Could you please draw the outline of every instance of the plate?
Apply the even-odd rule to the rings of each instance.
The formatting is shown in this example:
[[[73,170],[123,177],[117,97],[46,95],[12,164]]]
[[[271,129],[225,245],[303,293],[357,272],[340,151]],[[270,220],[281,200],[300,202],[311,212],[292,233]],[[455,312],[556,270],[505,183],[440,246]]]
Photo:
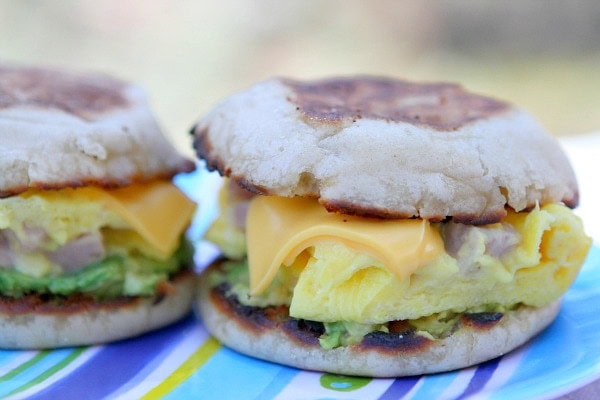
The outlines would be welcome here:
[[[597,284],[600,280],[600,248],[594,245],[577,280],[564,297],[560,314],[552,325],[528,344],[509,354],[477,366],[455,372],[398,379],[369,379],[303,371],[247,357],[225,348],[208,335],[201,323],[191,314],[172,326],[136,338],[107,345],[60,349],[51,351],[0,351],[0,398],[55,399],[109,398],[120,399],[187,399],[191,398],[216,399],[455,399],[481,398],[518,400],[555,397],[574,390],[600,377],[600,291]],[[206,208],[214,209],[214,203],[195,192],[201,178],[194,176],[177,182]],[[206,212],[195,220],[191,235],[198,235],[207,224]]]

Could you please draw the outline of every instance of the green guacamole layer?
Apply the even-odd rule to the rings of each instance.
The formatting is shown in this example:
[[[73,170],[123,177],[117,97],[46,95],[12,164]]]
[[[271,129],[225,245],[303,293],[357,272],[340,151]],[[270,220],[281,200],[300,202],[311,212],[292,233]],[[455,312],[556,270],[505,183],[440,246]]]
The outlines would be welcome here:
[[[90,265],[77,272],[64,274],[59,276],[35,277],[27,275],[13,269],[0,267],[0,295],[12,297],[20,297],[27,294],[50,294],[67,296],[76,293],[88,294],[96,298],[112,298],[120,296],[136,296],[153,295],[159,282],[167,280],[170,275],[191,265],[193,253],[193,246],[186,240],[182,240],[181,244],[171,258],[161,261],[135,254],[127,257],[121,256],[111,256],[99,262]]]

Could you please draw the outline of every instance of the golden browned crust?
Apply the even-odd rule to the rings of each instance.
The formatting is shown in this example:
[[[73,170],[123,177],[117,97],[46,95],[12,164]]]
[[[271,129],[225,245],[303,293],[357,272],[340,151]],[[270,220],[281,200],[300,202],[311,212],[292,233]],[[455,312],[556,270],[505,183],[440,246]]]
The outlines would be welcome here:
[[[31,67],[20,67],[0,66],[0,109],[14,107],[31,107],[47,109],[57,109],[76,116],[85,120],[93,120],[110,110],[127,108],[131,105],[124,92],[127,86],[124,82],[99,74],[89,74],[84,77],[73,73],[58,72],[54,70]]]
[[[479,119],[484,119],[507,110],[511,107],[505,102],[467,92],[459,85],[448,83],[416,83],[382,77],[364,76],[358,76],[350,78],[336,78],[305,82],[284,78],[282,82],[293,90],[294,96],[287,99],[295,105],[308,123],[314,122],[332,124],[342,124],[359,120],[363,118],[396,122],[405,122],[442,131],[452,131]]]

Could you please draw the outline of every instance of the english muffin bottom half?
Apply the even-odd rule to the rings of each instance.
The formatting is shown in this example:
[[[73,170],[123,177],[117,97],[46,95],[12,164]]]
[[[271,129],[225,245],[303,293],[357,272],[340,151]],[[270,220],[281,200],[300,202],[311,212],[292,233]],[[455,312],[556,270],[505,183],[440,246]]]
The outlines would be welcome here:
[[[576,277],[592,242],[572,209],[578,204],[578,189],[573,170],[559,145],[529,114],[505,102],[468,92],[458,85],[446,83],[416,83],[382,77],[354,76],[305,82],[281,77],[263,81],[222,101],[192,127],[195,149],[209,170],[216,170],[226,178],[220,194],[220,212],[206,236],[220,247],[223,256],[202,273],[197,309],[208,330],[225,345],[248,355],[304,369],[374,377],[396,377],[453,370],[495,358],[523,344],[550,324],[558,314],[560,299]]]

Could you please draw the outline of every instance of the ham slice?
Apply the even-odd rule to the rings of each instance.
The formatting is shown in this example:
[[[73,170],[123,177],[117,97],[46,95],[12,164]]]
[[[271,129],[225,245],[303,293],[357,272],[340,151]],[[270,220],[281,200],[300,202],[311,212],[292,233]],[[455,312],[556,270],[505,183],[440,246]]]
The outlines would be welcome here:
[[[0,267],[6,268],[10,268],[14,267],[15,261],[20,254],[42,254],[46,257],[53,263],[62,267],[63,271],[68,272],[73,272],[81,269],[88,265],[106,258],[106,250],[103,243],[101,234],[98,232],[88,233],[70,241],[56,250],[51,252],[46,251],[45,248],[48,242],[48,237],[44,231],[38,228],[34,228],[26,227],[27,238],[19,240],[13,231],[9,229],[0,230]]]
[[[53,262],[63,267],[64,271],[75,271],[83,268],[88,265],[106,258],[106,253],[100,233],[97,232],[83,235],[69,242],[55,251],[48,254],[48,258]]]

